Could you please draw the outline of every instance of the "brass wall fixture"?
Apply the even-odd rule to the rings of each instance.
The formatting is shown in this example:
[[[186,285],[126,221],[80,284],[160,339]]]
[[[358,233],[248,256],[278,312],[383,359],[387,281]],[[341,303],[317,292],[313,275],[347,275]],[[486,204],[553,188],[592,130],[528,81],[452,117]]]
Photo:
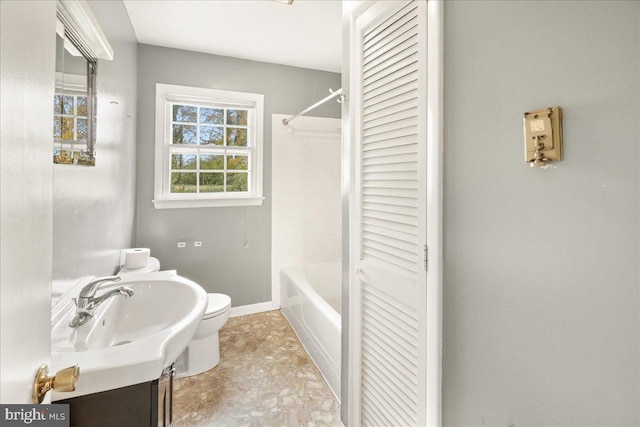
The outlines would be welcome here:
[[[563,151],[562,148],[562,111],[560,107],[550,107],[543,110],[534,111],[525,113],[524,118],[525,154],[525,160],[532,167],[546,167],[550,162],[562,160]]]
[[[60,370],[54,376],[49,376],[49,369],[47,365],[42,365],[38,370],[34,379],[32,394],[32,403],[37,404],[42,403],[45,395],[49,390],[53,389],[60,392],[67,392],[74,391],[80,374],[80,370],[78,366],[75,366]]]

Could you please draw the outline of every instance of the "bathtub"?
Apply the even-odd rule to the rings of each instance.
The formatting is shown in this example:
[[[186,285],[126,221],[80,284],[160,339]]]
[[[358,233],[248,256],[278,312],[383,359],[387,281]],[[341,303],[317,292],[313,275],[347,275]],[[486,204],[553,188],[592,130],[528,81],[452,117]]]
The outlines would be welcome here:
[[[280,270],[281,310],[291,325],[336,396],[340,400],[341,333],[341,263],[325,263],[309,265],[285,267]]]

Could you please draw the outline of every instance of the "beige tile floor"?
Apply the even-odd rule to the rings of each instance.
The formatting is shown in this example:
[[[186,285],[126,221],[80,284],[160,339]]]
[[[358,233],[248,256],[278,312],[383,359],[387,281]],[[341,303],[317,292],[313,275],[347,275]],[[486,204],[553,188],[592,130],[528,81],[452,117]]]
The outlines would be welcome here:
[[[287,321],[278,310],[230,319],[219,333],[221,352],[221,363],[211,370],[199,375],[174,381],[174,427],[190,426],[206,427],[213,426],[236,427],[245,426],[275,426],[308,427],[341,426],[339,404]]]

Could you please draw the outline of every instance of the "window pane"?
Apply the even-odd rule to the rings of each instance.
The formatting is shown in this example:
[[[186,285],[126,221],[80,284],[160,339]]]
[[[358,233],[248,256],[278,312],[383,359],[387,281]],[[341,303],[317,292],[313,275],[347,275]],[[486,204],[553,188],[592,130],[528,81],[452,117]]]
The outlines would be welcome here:
[[[202,173],[201,171],[200,176],[200,193],[223,192],[224,190],[224,173]]]
[[[78,96],[80,97],[77,97],[77,115],[80,116],[87,116],[87,97],[82,96]]]
[[[54,97],[54,114],[58,114],[58,115],[62,114],[62,96],[59,94],[55,94]]]
[[[170,193],[197,193],[196,176],[196,172],[171,172],[171,184]]]
[[[220,124],[220,125],[224,124],[224,109],[218,109],[208,108],[200,107],[200,123],[205,124]]]
[[[171,169],[177,170],[190,169],[195,170],[197,165],[196,158],[196,154],[172,154],[171,159]]]
[[[180,122],[197,122],[197,107],[193,106],[179,105],[173,105],[173,121]]]
[[[61,138],[64,140],[69,141],[73,141],[74,139],[74,119],[72,118],[66,117],[62,117],[61,120],[62,127]]]
[[[54,138],[60,138],[61,136],[61,128],[62,124],[61,121],[61,117],[57,116],[54,116],[54,120],[53,133]]]
[[[244,192],[248,191],[248,173],[227,173],[227,192]]]
[[[78,118],[77,121],[77,140],[86,140],[87,136],[87,119]]]
[[[62,109],[62,114],[68,115],[72,115],[74,114],[73,103],[73,96],[63,96]]]
[[[227,155],[227,169],[232,170],[248,170],[248,156],[244,155]]]
[[[227,125],[247,126],[248,120],[248,110],[229,109],[227,112]]]
[[[181,125],[173,124],[173,144],[197,144],[196,133],[197,126],[193,125]]]
[[[223,145],[224,131],[224,127],[212,126],[200,126],[200,145]]]
[[[200,155],[200,170],[224,170],[224,155]]]
[[[227,146],[247,146],[247,129],[235,128],[227,128]]]

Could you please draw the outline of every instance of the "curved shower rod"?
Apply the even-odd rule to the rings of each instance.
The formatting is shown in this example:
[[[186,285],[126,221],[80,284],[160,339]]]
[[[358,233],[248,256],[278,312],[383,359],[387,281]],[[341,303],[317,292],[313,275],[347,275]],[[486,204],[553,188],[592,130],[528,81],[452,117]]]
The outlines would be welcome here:
[[[283,125],[287,125],[293,120],[307,113],[321,105],[326,102],[338,96],[341,98],[336,101],[341,104],[344,100],[344,96],[342,93],[342,87],[336,91],[329,89],[330,95],[309,107],[301,112],[290,117],[282,120]]]

